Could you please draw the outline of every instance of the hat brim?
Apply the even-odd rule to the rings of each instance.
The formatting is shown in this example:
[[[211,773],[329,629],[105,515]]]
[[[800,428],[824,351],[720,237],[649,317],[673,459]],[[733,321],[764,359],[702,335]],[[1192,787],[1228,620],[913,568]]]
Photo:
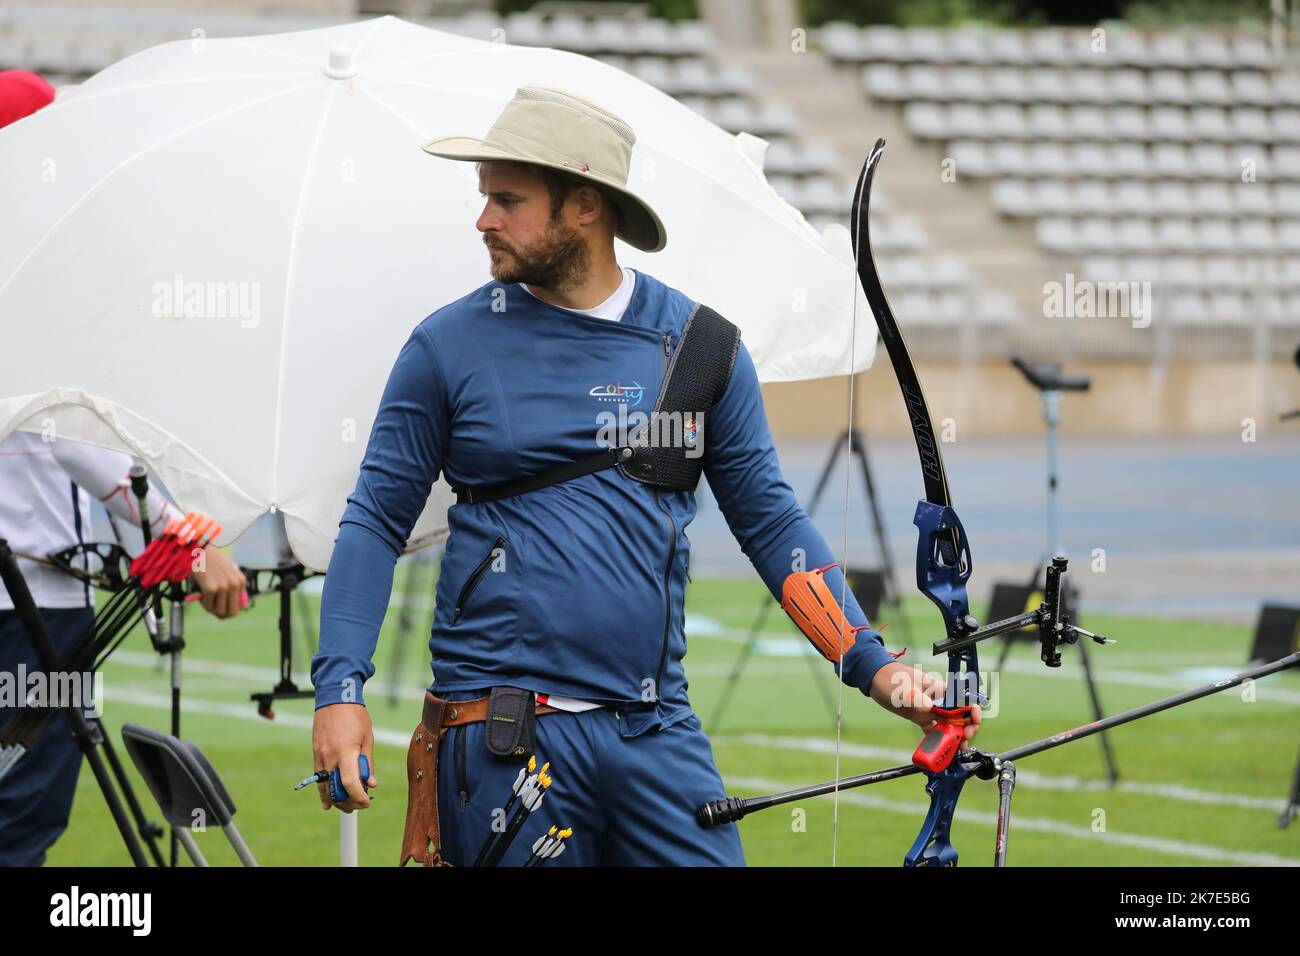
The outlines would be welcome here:
[[[667,245],[666,228],[659,217],[645,201],[624,187],[592,175],[590,181],[604,190],[623,213],[623,228],[617,235],[631,246],[645,252],[659,252]],[[432,139],[421,147],[425,153],[447,159],[466,162],[506,161],[545,166],[581,179],[573,167],[522,157],[473,137],[455,136]]]

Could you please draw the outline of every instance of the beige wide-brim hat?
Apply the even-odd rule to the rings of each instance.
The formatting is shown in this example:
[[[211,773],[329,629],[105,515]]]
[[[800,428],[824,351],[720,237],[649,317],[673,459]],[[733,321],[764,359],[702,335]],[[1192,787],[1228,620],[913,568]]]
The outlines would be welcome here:
[[[568,91],[547,87],[519,87],[484,139],[462,136],[436,138],[424,144],[424,151],[443,158],[462,161],[512,161],[546,166],[598,184],[623,213],[623,227],[617,235],[634,248],[650,252],[662,251],[667,241],[666,229],[653,208],[626,187],[635,135],[627,123],[601,106]]]

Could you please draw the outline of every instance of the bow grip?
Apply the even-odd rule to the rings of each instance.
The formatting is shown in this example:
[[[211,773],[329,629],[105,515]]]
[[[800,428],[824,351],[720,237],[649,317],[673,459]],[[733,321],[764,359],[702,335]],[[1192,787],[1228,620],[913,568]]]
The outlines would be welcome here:
[[[913,754],[912,762],[929,773],[938,774],[945,770],[959,750],[964,739],[964,729],[971,713],[970,705],[953,708],[935,707],[932,712],[938,717],[938,724],[928,732]]]

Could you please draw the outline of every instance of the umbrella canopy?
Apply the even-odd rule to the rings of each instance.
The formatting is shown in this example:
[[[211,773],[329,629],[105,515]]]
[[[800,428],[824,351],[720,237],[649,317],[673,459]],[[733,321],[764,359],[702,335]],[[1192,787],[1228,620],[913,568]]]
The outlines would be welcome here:
[[[228,40],[193,39],[155,47],[113,65],[44,110],[0,132],[0,358],[0,439],[17,427],[125,450],[143,459],[183,506],[219,516],[228,543],[264,511],[281,511],[293,552],[308,566],[324,569],[392,361],[410,332],[426,315],[488,281],[487,258],[474,224],[481,207],[473,165],[431,158],[419,147],[434,136],[483,134],[520,85],[552,85],[587,94],[627,120],[638,134],[629,185],[664,218],[670,239],[667,249],[651,256],[620,244],[620,258],[736,321],[765,381],[811,378],[866,369],[874,353],[874,336],[860,336],[850,357],[851,316],[869,314],[857,284],[846,230],[834,227],[821,236],[771,190],[761,172],[763,141],[729,134],[628,73],[579,55],[470,40],[387,18],[299,33]],[[450,493],[440,481],[412,535],[412,547],[443,534]]]

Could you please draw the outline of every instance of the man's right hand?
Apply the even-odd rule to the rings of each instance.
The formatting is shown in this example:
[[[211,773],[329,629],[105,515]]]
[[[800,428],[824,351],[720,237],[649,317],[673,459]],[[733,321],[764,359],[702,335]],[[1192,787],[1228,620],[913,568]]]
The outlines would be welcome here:
[[[339,809],[346,812],[370,807],[371,799],[362,787],[359,775],[359,755],[365,753],[371,768],[371,773],[366,785],[373,789],[378,786],[373,748],[374,743],[372,721],[364,705],[340,703],[319,708],[315,711],[313,730],[314,769],[328,772],[339,768],[342,782],[349,798],[346,802],[338,805]],[[318,785],[322,808],[328,810],[331,806],[328,781],[321,781]]]

